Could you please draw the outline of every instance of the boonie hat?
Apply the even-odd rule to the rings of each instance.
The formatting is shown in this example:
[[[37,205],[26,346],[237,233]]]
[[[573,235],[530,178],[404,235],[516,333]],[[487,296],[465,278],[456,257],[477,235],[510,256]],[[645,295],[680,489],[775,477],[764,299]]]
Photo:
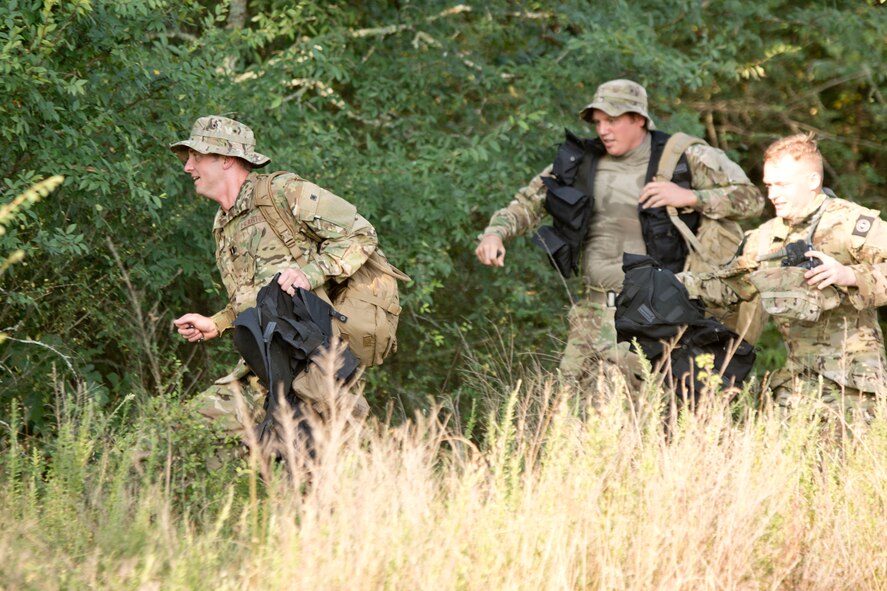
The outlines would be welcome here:
[[[170,148],[183,162],[187,160],[187,148],[192,149],[202,154],[216,154],[241,158],[255,167],[261,167],[270,162],[270,158],[255,151],[255,140],[253,132],[249,127],[237,121],[221,116],[206,116],[198,119],[194,124],[189,138],[170,145]]]
[[[832,286],[821,289],[810,286],[804,276],[806,270],[799,267],[772,267],[749,273],[748,280],[759,290],[762,305],[766,312],[774,316],[814,323],[818,320],[822,312],[838,307],[842,300],[840,293]]]
[[[639,114],[647,120],[647,130],[655,130],[655,125],[648,113],[648,102],[646,90],[639,84],[630,80],[620,79],[603,83],[597,88],[592,102],[579,112],[579,117],[590,123],[593,109],[598,109],[612,117],[617,117],[625,113],[630,112]]]

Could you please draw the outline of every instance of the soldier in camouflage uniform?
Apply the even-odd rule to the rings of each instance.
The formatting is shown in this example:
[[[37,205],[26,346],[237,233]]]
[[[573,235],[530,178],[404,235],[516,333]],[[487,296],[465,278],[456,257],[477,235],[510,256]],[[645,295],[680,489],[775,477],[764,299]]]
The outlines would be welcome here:
[[[813,135],[798,134],[784,138],[772,144],[764,154],[764,180],[777,217],[748,233],[742,253],[731,267],[717,273],[680,275],[691,296],[725,306],[760,295],[765,309],[771,314],[789,350],[786,365],[770,376],[769,385],[777,405],[789,410],[804,397],[816,396],[835,413],[854,409],[870,417],[877,396],[887,394],[887,363],[884,340],[877,318],[877,307],[887,305],[887,225],[877,211],[823,193],[823,160]],[[786,260],[792,244],[803,243],[801,261]],[[804,266],[782,266],[787,262]]]
[[[688,189],[671,182],[646,182],[651,156],[653,121],[647,111],[647,95],[643,86],[628,80],[615,80],[603,84],[596,90],[593,101],[580,112],[580,117],[593,124],[605,154],[599,158],[593,183],[594,207],[592,219],[581,252],[584,295],[570,309],[568,341],[560,364],[561,375],[578,380],[597,373],[601,362],[618,364],[628,376],[637,373],[636,359],[627,353],[627,343],[617,346],[614,319],[615,294],[621,290],[623,281],[622,258],[624,252],[657,255],[648,253],[640,219],[640,210],[671,206],[682,211],[695,211],[710,218],[738,220],[757,216],[763,209],[763,198],[741,169],[722,152],[703,143],[689,146],[685,154],[692,180]],[[546,189],[542,180],[553,172],[550,165],[518,192],[508,206],[494,213],[488,225],[479,238],[476,254],[481,263],[491,266],[504,266],[504,241],[537,228],[545,213]]]
[[[291,296],[297,288],[315,290],[331,280],[341,282],[355,272],[377,248],[377,237],[373,226],[357,212],[353,205],[330,192],[291,173],[274,176],[270,191],[284,195],[301,232],[294,238],[304,257],[297,260],[254,205],[256,187],[262,176],[254,171],[270,162],[269,158],[255,151],[255,140],[252,130],[242,123],[220,116],[200,117],[194,124],[189,138],[169,146],[184,164],[184,171],[193,177],[196,193],[219,203],[213,227],[217,263],[228,297],[227,305],[211,317],[189,312],[174,321],[179,333],[190,342],[201,342],[218,337],[232,327],[237,314],[255,305],[258,291],[279,272],[278,285]],[[241,360],[233,371],[195,398],[194,404],[203,416],[220,421],[224,429],[233,435],[252,423],[261,411],[266,393],[256,377]],[[235,384],[243,392],[251,417],[240,416],[233,395]],[[307,390],[319,388],[323,381],[304,377],[299,381]],[[300,398],[323,400],[322,392],[299,391]],[[354,401],[356,414],[365,414],[368,408],[361,396]],[[318,373],[319,369],[310,364],[307,373]]]

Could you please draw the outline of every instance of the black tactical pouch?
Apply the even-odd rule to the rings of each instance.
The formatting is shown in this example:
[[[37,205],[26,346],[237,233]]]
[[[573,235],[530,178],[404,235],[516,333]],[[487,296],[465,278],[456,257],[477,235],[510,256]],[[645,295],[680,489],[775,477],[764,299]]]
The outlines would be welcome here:
[[[670,219],[665,206],[647,209],[640,208],[639,212],[645,244],[648,252],[658,260],[662,267],[676,273],[683,271],[686,258],[689,253],[686,242]],[[694,234],[698,231],[699,221],[699,213],[694,211],[689,213],[682,213],[678,215]]]
[[[553,216],[554,225],[568,234],[564,237],[569,239],[571,234],[581,231],[584,226],[587,230],[587,222],[590,217],[591,210],[589,206],[590,198],[583,192],[573,187],[563,185],[552,177],[543,177],[542,181],[548,189],[545,205],[545,209]]]
[[[551,263],[560,273],[563,277],[568,278],[572,272],[576,272],[578,268],[578,264],[574,266],[572,254],[570,245],[562,238],[555,228],[551,226],[541,226],[534,234],[532,238],[533,243],[542,248],[548,256]]]
[[[565,141],[559,148],[552,167],[552,174],[556,176],[564,185],[573,185],[580,165],[584,158],[585,152],[582,140],[566,128],[565,130]]]
[[[553,227],[542,227],[534,238],[534,242],[543,247],[562,276],[568,278],[572,274],[578,274],[581,249],[591,217],[593,201],[589,196],[573,187],[562,184],[559,180],[553,177],[543,177],[543,182],[548,190],[544,207],[553,218]]]

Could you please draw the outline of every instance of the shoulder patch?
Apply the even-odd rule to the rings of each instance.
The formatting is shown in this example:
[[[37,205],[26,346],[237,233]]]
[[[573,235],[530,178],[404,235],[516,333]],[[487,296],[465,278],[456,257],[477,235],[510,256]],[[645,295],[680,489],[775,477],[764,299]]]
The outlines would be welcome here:
[[[299,195],[294,210],[295,214],[300,220],[309,222],[321,220],[349,230],[355,222],[357,211],[355,206],[329,191],[310,182],[303,182],[299,190]]]
[[[874,217],[860,215],[855,224],[852,234],[856,236],[865,237],[871,229],[873,225],[874,221]]]

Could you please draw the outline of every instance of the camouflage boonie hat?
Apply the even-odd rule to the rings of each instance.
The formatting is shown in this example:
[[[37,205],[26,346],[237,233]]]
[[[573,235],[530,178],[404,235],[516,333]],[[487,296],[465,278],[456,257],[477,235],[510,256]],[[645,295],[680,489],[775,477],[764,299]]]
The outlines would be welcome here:
[[[620,79],[606,82],[602,84],[597,88],[592,102],[579,112],[579,117],[591,123],[592,109],[598,109],[612,117],[617,117],[625,113],[631,112],[639,114],[647,120],[647,130],[655,130],[655,125],[648,113],[648,103],[646,90],[639,84],[630,80]]]
[[[202,154],[216,154],[241,158],[255,167],[261,167],[270,162],[270,158],[255,151],[255,141],[253,131],[247,126],[234,120],[220,116],[206,116],[198,119],[194,124],[189,138],[170,145],[170,148],[184,163],[187,159],[187,148],[192,149]]]
[[[798,267],[773,267],[749,273],[748,279],[759,291],[763,308],[771,315],[809,322],[817,322],[822,312],[836,308],[841,304],[841,295],[832,285],[822,289],[808,285],[804,275],[805,269]]]

